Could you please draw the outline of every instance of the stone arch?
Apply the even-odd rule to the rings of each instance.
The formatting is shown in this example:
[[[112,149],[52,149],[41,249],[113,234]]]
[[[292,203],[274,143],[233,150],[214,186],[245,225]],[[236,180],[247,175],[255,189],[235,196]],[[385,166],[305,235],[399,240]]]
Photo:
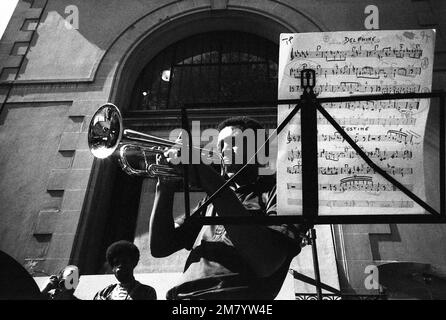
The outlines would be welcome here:
[[[171,44],[184,38],[200,33],[213,31],[230,30],[252,33],[265,38],[273,42],[278,43],[280,33],[309,32],[322,31],[326,29],[321,23],[302,11],[282,3],[264,0],[254,3],[246,3],[229,6],[224,10],[213,10],[208,6],[193,6],[192,2],[182,3],[182,5],[175,3],[158,8],[137,20],[117,37],[99,62],[95,75],[95,79],[113,78],[110,89],[109,100],[119,105],[121,109],[126,109],[128,102],[128,96],[139,72],[156,54]]]
[[[100,61],[94,74],[93,85],[102,87],[104,93],[108,92],[108,100],[116,104],[121,110],[125,110],[130,102],[129,98],[136,80],[140,72],[149,61],[162,50],[172,44],[182,39],[199,33],[215,31],[229,30],[240,31],[255,34],[278,44],[280,33],[309,32],[320,31],[324,28],[305,15],[294,8],[276,2],[263,0],[255,3],[249,2],[237,5],[229,6],[224,10],[210,10],[210,4],[201,7],[190,1],[173,2],[157,9],[142,17],[127,28],[113,41]],[[100,240],[97,235],[101,233],[107,221],[107,216],[113,191],[113,178],[116,174],[116,166],[112,165],[110,161],[101,161],[94,160],[88,190],[85,198],[78,229],[70,260],[75,263],[86,273],[97,273],[97,266],[94,268],[96,256],[101,255]]]

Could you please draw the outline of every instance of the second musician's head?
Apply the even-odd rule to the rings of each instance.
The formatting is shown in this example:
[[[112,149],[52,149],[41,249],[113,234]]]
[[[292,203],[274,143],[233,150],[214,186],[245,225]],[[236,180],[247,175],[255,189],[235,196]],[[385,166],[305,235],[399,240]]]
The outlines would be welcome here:
[[[133,274],[134,269],[138,263],[140,255],[138,248],[132,243],[128,241],[122,240],[114,243],[109,246],[106,252],[106,259],[118,281],[122,283],[128,283],[134,279]]]

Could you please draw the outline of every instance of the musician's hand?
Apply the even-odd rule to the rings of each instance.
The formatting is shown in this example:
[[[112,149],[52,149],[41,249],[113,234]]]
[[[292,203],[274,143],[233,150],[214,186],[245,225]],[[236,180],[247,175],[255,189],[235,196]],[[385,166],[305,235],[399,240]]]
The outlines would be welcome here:
[[[169,148],[165,148],[163,156],[159,155],[157,159],[157,163],[164,165],[168,165],[174,169],[177,173],[181,175],[182,173],[181,167],[179,165],[181,162],[181,153],[180,155],[181,149],[181,142],[182,144],[181,136],[179,136],[176,140],[174,145]]]
[[[162,176],[158,176],[158,183],[159,187],[161,185],[168,188],[172,190],[176,189],[176,186],[179,185],[179,179],[173,179],[168,177]],[[181,172],[177,166],[172,165],[166,157],[166,156],[161,154],[157,154],[156,157],[156,164],[160,165],[164,165],[172,167],[177,173],[181,174]],[[165,153],[166,154],[167,150]]]
[[[42,291],[42,292],[47,293],[49,291],[58,287],[58,277],[55,275],[51,275],[48,282],[45,287]]]
[[[183,164],[185,164],[181,156],[181,151],[182,141],[180,137],[175,141],[176,145],[172,147],[167,149],[164,153],[164,157],[160,155],[157,158],[157,163],[162,164],[167,164],[171,166],[178,173],[183,176],[184,167]],[[199,186],[199,179],[197,171],[199,165],[195,164],[190,164],[188,167],[189,184],[195,186]],[[166,178],[168,179],[163,179],[163,182],[170,179]]]
[[[166,148],[164,152],[164,158],[160,156],[161,165],[162,164],[169,164],[177,170],[176,166],[181,163],[180,162],[180,156],[181,156],[180,152],[182,144],[181,133],[175,141],[175,145],[169,148]],[[157,157],[157,161],[158,163],[158,159]]]

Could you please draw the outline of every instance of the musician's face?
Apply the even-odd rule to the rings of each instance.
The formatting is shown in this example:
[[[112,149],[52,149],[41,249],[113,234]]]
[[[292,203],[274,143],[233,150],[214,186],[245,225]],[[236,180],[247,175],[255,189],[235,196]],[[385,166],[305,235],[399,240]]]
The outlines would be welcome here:
[[[224,165],[228,176],[232,176],[236,172],[242,167],[242,164],[235,164],[236,155],[242,152],[242,146],[236,145],[236,138],[241,132],[237,127],[229,126],[224,128],[219,132],[218,139],[218,146],[219,150],[223,157]]]
[[[120,283],[125,283],[131,281],[133,278],[133,270],[135,266],[134,266],[132,261],[131,258],[124,255],[116,257],[115,257],[112,262],[112,270],[114,274],[118,281],[122,282]]]
[[[230,177],[238,171],[247,163],[248,159],[252,159],[252,154],[248,154],[253,146],[248,147],[243,143],[253,143],[255,146],[255,141],[251,141],[242,136],[245,134],[238,128],[233,126],[224,127],[219,133],[218,138],[218,147],[221,154],[222,154],[225,168],[225,173]],[[249,164],[248,167],[244,171],[243,176],[247,176],[248,178],[253,175],[257,175],[257,164]]]

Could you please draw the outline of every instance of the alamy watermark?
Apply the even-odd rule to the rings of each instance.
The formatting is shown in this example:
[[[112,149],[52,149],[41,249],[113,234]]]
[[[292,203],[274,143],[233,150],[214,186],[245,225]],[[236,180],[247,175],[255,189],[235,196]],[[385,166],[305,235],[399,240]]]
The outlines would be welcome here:
[[[75,5],[69,5],[65,8],[64,13],[67,15],[64,17],[65,21],[65,27],[68,29],[74,29],[78,30],[79,28],[79,10],[77,6]]]
[[[77,287],[79,283],[79,271],[77,267],[75,266],[67,266],[62,273],[59,285],[60,286],[62,285],[62,281],[66,290],[75,290]]]
[[[369,265],[365,267],[364,273],[368,275],[366,277],[364,280],[364,285],[367,290],[377,290],[380,288],[379,279],[379,270],[377,266],[375,265]]]
[[[364,21],[364,25],[365,29],[370,30],[375,30],[379,29],[379,10],[377,6],[375,5],[369,5],[365,7],[364,13],[367,14],[367,15]]]
[[[220,141],[218,140],[220,132],[216,129],[208,129],[201,131],[200,125],[200,121],[192,121],[191,131],[192,141],[192,148],[189,147],[189,136],[186,130],[178,128],[171,131],[168,139],[174,141],[179,137],[182,139],[172,148],[178,150],[177,156],[170,159],[170,161],[173,165],[186,164],[198,164],[202,163],[208,165],[214,164],[218,165],[225,164],[255,164],[259,165],[259,174],[264,175],[268,175],[274,173],[273,169],[268,166],[275,157],[274,156],[277,150],[276,130],[272,129],[252,129],[248,128],[243,131],[237,128],[234,128],[231,135]]]

